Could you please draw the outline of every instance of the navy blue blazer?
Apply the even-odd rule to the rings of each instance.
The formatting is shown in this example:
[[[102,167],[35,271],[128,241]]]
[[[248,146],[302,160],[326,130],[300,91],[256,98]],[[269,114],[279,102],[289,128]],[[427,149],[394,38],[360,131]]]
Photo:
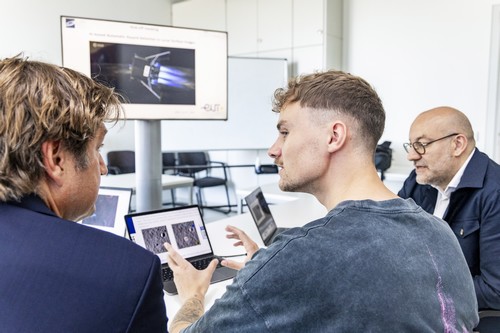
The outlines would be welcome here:
[[[465,170],[457,189],[451,194],[449,206],[443,218],[448,223],[458,239],[474,280],[479,309],[500,309],[500,166],[493,161],[485,154],[476,149],[470,161]],[[435,207],[437,196],[437,190],[429,185],[420,185],[416,183],[415,169],[405,181],[403,187],[397,194],[403,198],[411,198],[426,211],[432,214]]]
[[[0,203],[0,332],[90,332],[167,332],[167,322],[159,260],[157,256],[124,238],[99,230],[59,218],[38,197],[29,196],[20,203]]]

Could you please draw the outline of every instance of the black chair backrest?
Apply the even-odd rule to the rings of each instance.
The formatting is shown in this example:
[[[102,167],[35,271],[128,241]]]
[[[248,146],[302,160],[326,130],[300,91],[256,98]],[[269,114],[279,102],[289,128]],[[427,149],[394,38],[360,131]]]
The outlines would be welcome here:
[[[120,173],[135,173],[135,151],[123,150],[121,151],[111,151],[107,153],[108,166],[113,167],[118,167]]]
[[[376,150],[374,158],[375,158],[375,165],[377,170],[383,172],[390,168],[392,160],[392,148],[390,148],[391,142],[389,141],[385,141],[381,144],[378,144]]]
[[[274,164],[264,164],[260,165],[255,165],[255,173],[258,174],[277,174],[279,171],[278,166]]]
[[[175,167],[176,165],[176,157],[174,152],[162,152],[162,168],[164,173],[166,172],[169,174],[178,174],[178,169],[177,171]]]
[[[189,165],[200,166],[207,165],[208,167],[209,162],[205,152],[178,152],[178,165],[181,166]],[[178,171],[183,174],[187,174],[192,175],[201,171],[204,171],[208,168],[204,167],[196,167],[192,168],[178,168]]]
[[[175,153],[171,152],[163,152],[162,155],[162,163],[163,167],[171,167],[176,165],[176,162]]]

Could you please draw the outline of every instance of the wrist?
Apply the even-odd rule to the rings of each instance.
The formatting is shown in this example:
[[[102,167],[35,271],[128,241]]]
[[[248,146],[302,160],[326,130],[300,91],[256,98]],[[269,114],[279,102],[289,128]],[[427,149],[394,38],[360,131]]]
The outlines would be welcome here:
[[[204,312],[204,296],[199,295],[195,294],[185,300],[181,308],[174,317],[170,325],[170,332],[178,332],[192,324],[202,316]]]
[[[182,303],[185,303],[189,301],[190,300],[194,300],[198,301],[202,304],[204,304],[205,298],[205,294],[201,292],[195,291],[194,291],[187,293],[183,293],[179,292],[179,295]]]
[[[200,293],[198,293],[191,295],[186,301],[190,299],[196,300],[197,301],[204,307],[205,296],[204,295]]]

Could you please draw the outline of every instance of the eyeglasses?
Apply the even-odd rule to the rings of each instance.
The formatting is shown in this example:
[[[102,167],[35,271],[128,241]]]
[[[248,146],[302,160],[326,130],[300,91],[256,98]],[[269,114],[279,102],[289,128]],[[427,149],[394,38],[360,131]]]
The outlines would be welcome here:
[[[424,155],[426,152],[426,146],[427,146],[433,143],[450,137],[458,135],[460,133],[454,133],[431,141],[426,143],[419,142],[419,141],[412,143],[404,143],[403,146],[406,152],[409,153],[410,147],[412,147],[416,153],[420,155]]]

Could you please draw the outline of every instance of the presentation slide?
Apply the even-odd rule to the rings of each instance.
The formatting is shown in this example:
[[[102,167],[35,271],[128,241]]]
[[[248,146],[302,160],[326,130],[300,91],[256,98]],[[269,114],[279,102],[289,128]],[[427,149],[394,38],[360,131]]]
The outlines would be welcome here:
[[[166,119],[227,120],[227,32],[182,28],[134,23],[62,16],[61,21],[62,50],[63,66],[77,70],[102,82],[113,88],[125,98],[126,119]]]

